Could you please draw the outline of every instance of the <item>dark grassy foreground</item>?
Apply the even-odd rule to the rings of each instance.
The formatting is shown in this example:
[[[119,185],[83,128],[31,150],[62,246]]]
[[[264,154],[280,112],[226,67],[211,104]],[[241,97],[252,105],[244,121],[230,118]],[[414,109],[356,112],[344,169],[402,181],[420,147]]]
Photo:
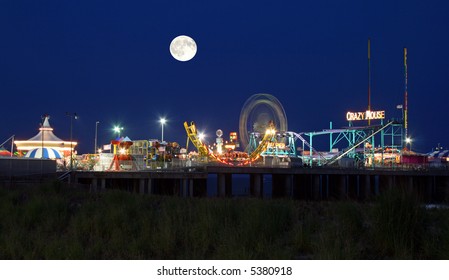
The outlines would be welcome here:
[[[372,203],[343,202],[308,202],[288,200],[232,199],[185,199],[173,197],[152,197],[115,191],[93,194],[65,187],[58,183],[16,190],[0,189],[0,259],[305,259],[449,259],[449,209],[425,210],[414,196],[397,190],[391,191]]]

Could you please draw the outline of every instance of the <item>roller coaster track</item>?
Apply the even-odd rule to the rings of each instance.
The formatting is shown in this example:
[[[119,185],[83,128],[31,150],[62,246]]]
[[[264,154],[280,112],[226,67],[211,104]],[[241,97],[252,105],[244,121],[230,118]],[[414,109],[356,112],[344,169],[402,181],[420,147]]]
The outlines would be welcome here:
[[[189,126],[188,122],[184,122],[184,126],[187,133],[188,137],[193,144],[197,149],[199,153],[200,156],[207,156],[209,155],[209,151],[208,149],[202,142],[199,138],[197,132],[196,127],[194,122],[192,121]]]
[[[327,162],[326,161],[325,165],[331,165],[338,161],[338,160],[342,158],[350,152],[356,148],[361,144],[367,141],[372,137],[386,128],[395,122],[394,119],[383,126],[379,128],[375,131],[358,142],[353,145],[354,146],[349,147],[346,149],[340,154],[331,159]]]
[[[262,140],[254,151],[249,155],[249,159],[252,161],[253,161],[259,158],[261,153],[266,150],[268,145],[272,140],[272,139],[275,134],[274,126],[273,128],[270,127],[265,134]]]
[[[184,126],[187,133],[189,139],[197,149],[200,156],[206,156],[223,163],[233,165],[230,163],[222,160],[215,155],[213,153],[203,142],[199,139],[197,130],[194,122],[192,121],[189,126],[188,122],[184,122]],[[265,134],[262,140],[255,150],[249,155],[248,159],[237,165],[244,165],[254,161],[259,158],[261,153],[266,150],[268,145],[272,141],[274,134],[275,136],[275,131],[274,126],[270,126],[270,127]]]
[[[325,162],[326,162],[326,159],[322,153],[318,151],[312,146],[302,137],[300,133],[293,132],[289,131],[290,132],[286,132],[286,134],[291,134],[289,135],[294,136],[294,139],[295,141],[299,139],[299,140],[303,142],[304,144],[305,145],[311,149],[313,153],[317,154],[321,157],[322,157]],[[312,156],[311,154],[310,156]]]

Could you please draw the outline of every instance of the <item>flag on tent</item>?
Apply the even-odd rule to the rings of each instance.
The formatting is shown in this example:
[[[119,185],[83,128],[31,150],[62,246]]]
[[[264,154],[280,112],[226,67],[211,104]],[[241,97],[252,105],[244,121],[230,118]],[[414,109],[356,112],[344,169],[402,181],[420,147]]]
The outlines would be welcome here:
[[[12,156],[11,152],[10,152],[3,147],[0,147],[0,157],[10,157]]]

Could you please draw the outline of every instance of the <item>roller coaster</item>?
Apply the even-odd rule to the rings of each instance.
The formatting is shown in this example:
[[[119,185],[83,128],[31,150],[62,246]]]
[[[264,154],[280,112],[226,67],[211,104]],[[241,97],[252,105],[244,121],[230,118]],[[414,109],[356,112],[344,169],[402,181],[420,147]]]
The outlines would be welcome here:
[[[249,137],[249,143],[245,153],[230,152],[222,154],[218,154],[199,139],[197,127],[193,121],[189,124],[186,122],[183,123],[189,139],[197,149],[200,157],[227,165],[234,166],[244,166],[256,162],[262,157],[272,157],[295,158],[301,159],[302,163],[310,166],[315,165],[324,166],[333,165],[341,159],[345,157],[356,158],[360,154],[355,150],[362,146],[364,157],[368,158],[370,154],[374,153],[372,149],[365,150],[365,144],[369,143],[372,148],[374,146],[374,138],[378,133],[382,134],[381,143],[386,136],[398,137],[400,135],[388,134],[389,128],[392,132],[395,127],[403,124],[399,121],[395,120],[391,120],[384,124],[364,127],[324,130],[320,132],[308,133],[298,133],[290,131],[284,132],[277,132],[272,121],[268,126],[268,128],[264,134],[252,132]],[[319,135],[328,134],[332,138],[333,133],[337,135],[331,145],[331,151],[334,144],[343,139],[348,140],[348,146],[341,151],[333,153],[317,151],[302,135],[309,136],[311,142],[314,136]],[[296,142],[300,142],[303,148],[297,147]]]
[[[287,129],[287,119],[284,109],[277,98],[268,94],[255,94],[246,101],[241,111],[239,126],[241,143],[245,149],[242,153],[231,148],[224,152],[220,149],[214,150],[200,139],[196,126],[193,121],[189,123],[185,122],[184,126],[188,137],[187,146],[190,140],[197,149],[199,157],[205,161],[212,161],[233,166],[244,166],[255,162],[262,158],[273,157],[287,159],[291,161],[301,161],[303,165],[312,166],[322,166],[333,165],[346,158],[351,158],[353,162],[361,162],[365,165],[377,163],[383,164],[387,161],[396,160],[400,150],[404,149],[404,120],[391,119],[385,123],[383,117],[378,125],[369,122],[367,126],[353,127],[351,120],[348,127],[333,130],[331,122],[329,128],[321,131],[296,133]],[[313,143],[315,136],[329,136],[329,150],[324,152],[315,149]],[[217,139],[221,139],[222,131],[219,132]],[[367,110],[367,114],[376,113]],[[380,139],[380,144],[376,143],[376,139]]]
[[[198,134],[195,123],[193,121],[189,124],[184,121],[184,126],[188,136],[188,138],[197,149],[200,157],[204,157],[209,158],[215,161],[228,165],[240,166],[247,165],[258,160],[263,152],[266,150],[269,144],[274,142],[276,133],[274,125],[270,125],[259,144],[257,146],[250,154],[246,153],[240,153],[230,152],[222,154],[222,155],[214,153],[211,149],[204,144],[199,137]]]

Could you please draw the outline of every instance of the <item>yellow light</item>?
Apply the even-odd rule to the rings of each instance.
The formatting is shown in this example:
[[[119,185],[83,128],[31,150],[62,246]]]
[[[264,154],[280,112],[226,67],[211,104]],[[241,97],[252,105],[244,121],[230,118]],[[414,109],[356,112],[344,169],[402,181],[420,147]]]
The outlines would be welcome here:
[[[119,150],[120,154],[124,155],[125,153],[126,155],[126,150],[123,148]]]

